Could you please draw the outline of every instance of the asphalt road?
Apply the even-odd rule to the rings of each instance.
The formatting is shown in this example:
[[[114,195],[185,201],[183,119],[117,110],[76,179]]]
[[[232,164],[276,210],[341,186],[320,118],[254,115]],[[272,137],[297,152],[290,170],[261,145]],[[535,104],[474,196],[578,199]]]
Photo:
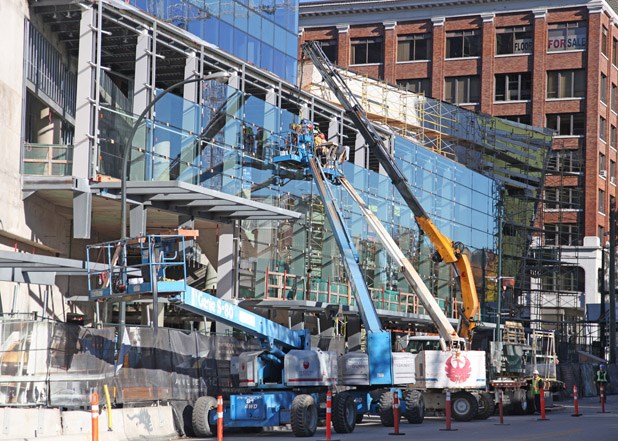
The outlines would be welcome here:
[[[618,396],[614,395],[609,397],[605,413],[601,413],[601,408],[597,397],[580,400],[579,409],[581,417],[573,417],[574,409],[572,402],[556,402],[556,406],[547,412],[546,421],[539,421],[539,415],[525,416],[505,416],[503,425],[499,425],[499,416],[493,416],[483,421],[473,421],[465,423],[453,422],[451,428],[457,430],[445,431],[446,426],[444,417],[426,417],[424,423],[419,425],[401,424],[399,431],[406,434],[401,436],[389,436],[393,429],[381,426],[378,419],[374,417],[366,418],[364,422],[356,426],[352,434],[338,434],[333,431],[331,440],[370,441],[394,440],[471,441],[618,441]],[[224,433],[224,441],[244,441],[251,439],[284,441],[303,440],[294,437],[290,430],[283,429],[275,431],[267,431],[257,434],[246,434]],[[303,439],[312,440],[325,440],[325,428],[319,427],[314,437]]]

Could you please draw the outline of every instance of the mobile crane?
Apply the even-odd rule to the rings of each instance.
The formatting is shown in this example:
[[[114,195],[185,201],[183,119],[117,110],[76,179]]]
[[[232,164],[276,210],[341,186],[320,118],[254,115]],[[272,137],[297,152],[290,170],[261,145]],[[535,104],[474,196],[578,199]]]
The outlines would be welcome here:
[[[183,236],[169,236],[150,235],[88,246],[87,251],[89,273],[88,288],[91,301],[151,298],[155,306],[162,297],[171,304],[235,328],[257,338],[263,349],[239,354],[239,381],[247,393],[229,395],[224,408],[225,428],[269,427],[290,424],[295,435],[301,437],[313,436],[317,428],[320,396],[337,383],[337,354],[310,347],[310,338],[307,330],[291,330],[243,308],[187,285],[185,240]],[[201,396],[195,402],[192,418],[193,430],[197,436],[205,437],[212,436],[217,421],[216,400],[213,396]],[[89,264],[95,261],[104,265],[104,270]]]
[[[310,59],[342,106],[345,112],[367,143],[369,149],[375,156],[411,210],[419,227],[429,238],[436,249],[433,260],[449,262],[455,267],[460,283],[463,303],[459,333],[456,332],[420,279],[416,280],[412,275],[413,268],[399,249],[388,244],[389,234],[381,236],[386,249],[401,266],[408,282],[416,289],[419,297],[437,328],[440,336],[440,350],[423,350],[416,356],[416,388],[423,388],[426,406],[438,410],[443,410],[445,405],[442,392],[446,389],[460,389],[453,397],[452,405],[454,418],[461,420],[468,420],[478,415],[479,400],[489,400],[487,396],[480,393],[486,382],[485,356],[483,351],[467,351],[479,309],[479,303],[469,259],[464,253],[464,245],[451,240],[439,231],[414,195],[406,178],[389,154],[381,137],[346,83],[325,55],[317,41],[308,41],[302,45],[303,51]],[[473,379],[474,384],[458,381],[464,377]],[[339,179],[350,193],[351,186],[345,184],[345,179]],[[372,227],[380,229],[379,221]],[[362,201],[356,200],[360,207]]]

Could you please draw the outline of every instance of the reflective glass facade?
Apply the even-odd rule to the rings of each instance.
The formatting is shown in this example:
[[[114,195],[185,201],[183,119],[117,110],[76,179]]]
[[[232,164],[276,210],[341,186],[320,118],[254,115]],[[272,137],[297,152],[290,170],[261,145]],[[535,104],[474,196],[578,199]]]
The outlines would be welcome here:
[[[312,296],[311,292],[338,292],[343,296],[330,302],[349,302],[347,283],[340,255],[315,187],[303,170],[292,170],[273,164],[271,159],[287,146],[290,123],[299,121],[299,117],[253,96],[244,95],[236,88],[209,81],[203,87],[205,106],[200,106],[172,94],[165,95],[155,106],[157,121],[151,122],[135,136],[130,174],[132,179],[180,180],[304,213],[304,218],[294,222],[249,221],[241,224],[240,296],[261,298],[273,294],[270,273],[283,273],[295,278],[294,289],[286,294],[292,298],[327,299]],[[449,237],[466,245],[474,262],[485,261],[477,255],[495,250],[496,186],[494,181],[398,136],[395,142],[395,159],[412,186],[418,199],[440,230]],[[433,247],[419,232],[411,212],[387,177],[346,162],[344,173],[385,226],[422,275],[431,291],[447,306],[453,302],[458,291],[456,276],[450,266],[434,263],[431,258]],[[347,194],[340,187],[334,186],[335,195],[353,236],[368,285],[382,296],[410,289]],[[103,134],[118,127],[117,118],[131,118],[111,109],[103,109],[99,125]],[[111,159],[115,156],[104,149],[101,156]]]
[[[130,3],[149,13],[184,29],[236,56],[246,61],[275,74],[289,82],[295,84],[297,76],[298,38],[298,0],[131,0]]]

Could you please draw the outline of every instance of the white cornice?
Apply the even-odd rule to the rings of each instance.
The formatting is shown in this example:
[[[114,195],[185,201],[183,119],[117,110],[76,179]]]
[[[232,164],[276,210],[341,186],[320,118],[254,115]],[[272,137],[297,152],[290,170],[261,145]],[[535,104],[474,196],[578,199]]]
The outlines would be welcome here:
[[[338,32],[341,33],[346,33],[349,31],[350,27],[350,25],[348,24],[340,24],[336,26]]]
[[[536,9],[532,11],[535,19],[546,19],[547,17],[547,13],[548,13],[547,9]]]
[[[385,30],[391,30],[395,29],[396,25],[397,25],[397,21],[384,21],[383,24]]]
[[[480,14],[481,17],[484,23],[491,23],[494,21],[495,17],[495,13],[491,12],[493,13],[484,13]]]
[[[443,26],[445,22],[445,17],[432,17],[431,20],[434,26]]]
[[[397,17],[397,22],[431,20],[435,26],[441,26],[440,19],[455,17],[483,16],[491,12],[497,15],[508,13],[535,12],[535,18],[541,18],[549,12],[569,8],[580,7],[587,8],[590,14],[603,12],[618,22],[618,13],[608,4],[607,0],[555,0],[551,2],[544,0],[428,0],[424,1],[416,0],[369,0],[361,1],[347,0],[338,1],[319,1],[300,3],[300,21],[305,28],[331,26],[342,23],[342,19],[353,25],[359,25],[391,21],[393,17]]]

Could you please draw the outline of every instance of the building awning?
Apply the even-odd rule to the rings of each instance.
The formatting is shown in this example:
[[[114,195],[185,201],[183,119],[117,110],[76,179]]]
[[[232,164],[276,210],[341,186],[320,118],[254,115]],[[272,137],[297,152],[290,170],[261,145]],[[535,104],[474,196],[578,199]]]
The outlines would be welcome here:
[[[134,203],[176,213],[190,215],[196,218],[221,222],[228,222],[232,220],[290,220],[302,218],[302,214],[253,200],[239,197],[203,187],[178,181],[129,181],[126,188],[127,200]],[[93,193],[102,196],[120,198],[120,181],[102,182],[91,185]]]
[[[88,276],[87,262],[78,260],[13,251],[0,251],[0,281],[8,281],[12,282],[51,285],[55,284],[55,280],[56,276]]]

